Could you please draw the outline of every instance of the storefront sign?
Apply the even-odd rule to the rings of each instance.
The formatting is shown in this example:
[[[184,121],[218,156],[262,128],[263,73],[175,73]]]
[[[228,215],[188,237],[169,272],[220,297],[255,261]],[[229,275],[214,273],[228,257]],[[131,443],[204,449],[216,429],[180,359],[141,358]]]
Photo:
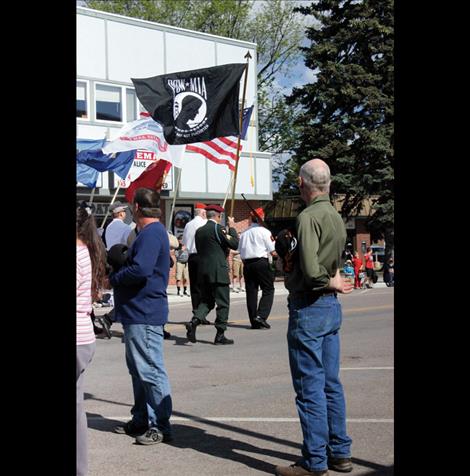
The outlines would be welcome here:
[[[157,156],[154,152],[138,150],[136,153],[132,166],[125,180],[122,179],[116,175],[114,175],[114,187],[127,188],[131,182],[137,179],[147,168],[150,164],[158,160]],[[172,185],[173,181],[172,176],[173,166],[168,173],[165,181],[162,187],[162,190],[172,190]]]

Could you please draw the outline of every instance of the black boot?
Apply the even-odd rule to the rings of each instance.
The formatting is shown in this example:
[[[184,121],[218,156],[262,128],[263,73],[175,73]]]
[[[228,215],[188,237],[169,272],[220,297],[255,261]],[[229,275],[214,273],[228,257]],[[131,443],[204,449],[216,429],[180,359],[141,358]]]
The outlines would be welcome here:
[[[110,326],[108,325],[108,321],[106,320],[106,316],[97,316],[96,319],[102,327],[102,330],[108,339],[111,339],[112,335],[110,330]]]
[[[177,296],[181,296],[180,291],[181,288],[179,287],[177,287]]]
[[[185,326],[187,330],[187,338],[190,342],[195,343],[196,343],[196,328],[200,323],[199,319],[193,317],[191,321],[189,323],[185,324]]]
[[[214,345],[227,345],[232,344],[235,342],[231,339],[226,338],[223,331],[222,332],[218,331],[215,338],[214,343]]]
[[[183,291],[183,295],[188,296],[190,295],[187,293],[187,287],[185,286]]]

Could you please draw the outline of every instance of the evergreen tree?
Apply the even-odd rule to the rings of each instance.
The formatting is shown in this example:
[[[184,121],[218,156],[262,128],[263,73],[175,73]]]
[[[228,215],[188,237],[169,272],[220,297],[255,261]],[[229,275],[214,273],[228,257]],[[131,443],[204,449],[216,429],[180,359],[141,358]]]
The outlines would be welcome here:
[[[342,207],[342,213],[345,218],[358,215],[363,198],[374,197],[373,204],[374,213],[368,220],[369,230],[385,237],[387,259],[393,247],[394,195],[394,159],[393,138],[394,130],[393,4],[393,0],[320,0],[308,6],[297,9],[305,15],[313,15],[320,23],[307,29],[307,36],[312,45],[303,48],[306,66],[316,72],[315,82],[293,90],[287,102],[303,109],[294,122],[299,134],[293,158],[286,164],[284,172],[286,177],[280,193],[297,194],[294,180],[301,165],[312,158],[321,158],[329,164],[333,177],[331,193],[346,195]]]

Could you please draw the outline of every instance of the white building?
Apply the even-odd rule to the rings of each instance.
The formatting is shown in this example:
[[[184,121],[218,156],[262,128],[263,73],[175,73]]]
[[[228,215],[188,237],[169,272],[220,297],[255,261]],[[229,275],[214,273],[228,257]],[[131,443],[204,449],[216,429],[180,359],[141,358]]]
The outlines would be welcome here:
[[[125,123],[137,119],[143,109],[136,97],[130,77],[140,78],[231,63],[245,63],[245,56],[248,50],[252,57],[250,61],[245,106],[254,105],[247,140],[242,142],[243,148],[239,164],[236,192],[236,199],[241,200],[241,192],[251,201],[272,200],[272,181],[271,154],[258,151],[258,135],[256,59],[256,44],[183,29],[89,9],[77,6],[77,138],[84,139],[114,138]],[[231,177],[229,169],[224,165],[218,165],[197,154],[186,152],[177,197],[176,204],[184,209],[190,209],[194,202],[220,203],[224,201]],[[104,215],[108,204],[116,189],[119,178],[110,172],[100,174],[93,200],[98,207],[97,215]],[[172,168],[161,196],[165,204],[164,221],[168,223],[175,190],[176,178]],[[78,199],[89,199],[92,191],[85,187],[77,186]],[[239,95],[241,100],[244,76],[242,76]],[[119,193],[117,198],[123,201],[123,193]]]

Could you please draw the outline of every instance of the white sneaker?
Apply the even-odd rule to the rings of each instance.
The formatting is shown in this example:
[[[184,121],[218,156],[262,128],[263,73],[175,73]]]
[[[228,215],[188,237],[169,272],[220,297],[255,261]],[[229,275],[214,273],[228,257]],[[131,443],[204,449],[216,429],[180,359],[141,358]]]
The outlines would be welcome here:
[[[245,292],[245,289],[243,287],[239,287],[239,291],[241,292]]]
[[[239,289],[233,288],[232,287],[232,291],[236,293],[239,293],[240,292]]]

